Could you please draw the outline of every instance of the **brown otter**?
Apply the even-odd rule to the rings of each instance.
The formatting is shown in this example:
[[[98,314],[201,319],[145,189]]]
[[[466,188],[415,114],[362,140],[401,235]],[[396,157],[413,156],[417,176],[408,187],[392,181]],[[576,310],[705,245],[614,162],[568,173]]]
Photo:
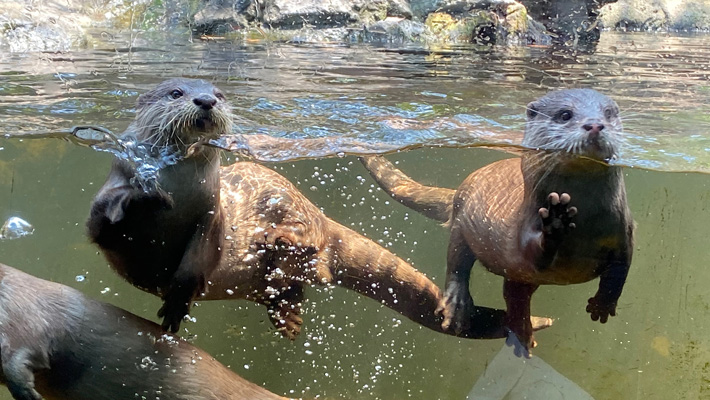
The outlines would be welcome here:
[[[160,169],[157,178],[150,180],[141,179],[138,168],[127,159],[116,159],[106,182],[95,197],[87,225],[90,238],[101,248],[114,269],[131,283],[147,291],[161,296],[164,303],[158,315],[164,317],[162,327],[176,333],[184,316],[188,313],[191,300],[204,290],[205,279],[219,262],[223,232],[221,212],[219,205],[219,153],[217,149],[205,147],[185,157],[190,145],[201,139],[212,138],[231,130],[231,116],[228,104],[220,90],[204,80],[170,79],[138,98],[136,118],[121,137],[127,142],[133,140],[161,153],[163,157],[174,157],[177,161]]]
[[[590,89],[572,89],[552,92],[528,105],[527,120],[523,144],[528,148],[543,150],[526,152],[522,157],[495,162],[472,173],[456,190],[423,186],[413,181],[382,157],[363,157],[362,162],[377,182],[395,199],[427,216],[448,224],[451,233],[447,261],[447,283],[444,297],[436,311],[444,316],[443,329],[468,330],[467,315],[474,304],[468,289],[471,267],[477,258],[490,271],[504,277],[504,295],[507,306],[506,324],[523,344],[526,351],[535,346],[530,319],[530,297],[540,284],[568,284],[584,282],[600,276],[599,290],[586,307],[592,319],[604,323],[613,315],[629,269],[633,248],[633,221],[627,203],[621,167],[605,164],[617,155],[622,129],[618,107],[610,98]]]
[[[222,169],[220,182],[212,149],[197,145],[198,137],[181,135],[180,150],[190,154],[159,173],[158,184],[153,188],[136,187],[133,177],[137,170],[126,161],[116,161],[107,182],[96,196],[88,224],[89,235],[105,252],[112,265],[131,282],[155,294],[171,288],[171,277],[185,268],[206,281],[206,287],[197,286],[201,299],[249,299],[267,306],[270,318],[283,335],[292,339],[301,331],[300,305],[305,284],[340,285],[357,291],[382,303],[425,326],[440,332],[442,318],[433,313],[442,297],[439,288],[413,267],[375,243],[329,219],[286,179],[270,169],[248,162],[241,162]],[[191,97],[220,92],[207,82],[178,79],[165,82],[138,100],[138,117],[127,132],[161,124],[152,121],[165,121],[161,109],[172,110],[173,90],[177,87],[188,105]],[[505,337],[503,322],[505,311],[479,307],[471,309],[469,329],[458,330],[456,334],[463,337],[486,338]],[[162,135],[150,130],[140,137],[163,146],[176,139],[175,132],[164,130]],[[536,328],[548,327],[551,321],[545,318],[532,321]],[[270,146],[292,146],[290,141],[280,143],[272,139],[263,141]],[[163,325],[175,329],[180,320],[173,319]],[[217,270],[213,269],[212,262],[215,255],[220,255]],[[245,142],[254,144],[257,138],[251,136]],[[193,295],[192,291],[183,290],[179,293]],[[186,212],[186,219],[180,219],[180,212]],[[172,129],[182,129],[178,123]],[[213,203],[219,199],[222,207]],[[220,98],[216,105],[224,104]]]
[[[160,326],[114,306],[88,298],[73,288],[40,279],[0,263],[0,356],[2,367],[0,377],[15,399],[22,400],[60,399],[75,400],[107,400],[137,398],[148,399],[193,399],[197,400],[252,399],[285,399],[240,377],[202,350],[177,337],[163,333]]]
[[[372,241],[330,219],[285,178],[272,170],[251,162],[241,162],[222,169],[222,203],[226,236],[220,266],[208,277],[208,290],[201,299],[233,299],[244,298],[266,305],[272,322],[283,335],[292,339],[299,333],[301,324],[300,307],[306,285],[336,285],[357,291],[399,312],[412,320],[433,330],[470,338],[499,338],[507,335],[502,324],[506,314],[501,310],[479,307],[470,309],[466,328],[456,332],[441,330],[442,318],[434,312],[441,299],[440,289],[423,274],[401,259]],[[551,322],[548,318],[533,318],[534,329],[546,328]]]

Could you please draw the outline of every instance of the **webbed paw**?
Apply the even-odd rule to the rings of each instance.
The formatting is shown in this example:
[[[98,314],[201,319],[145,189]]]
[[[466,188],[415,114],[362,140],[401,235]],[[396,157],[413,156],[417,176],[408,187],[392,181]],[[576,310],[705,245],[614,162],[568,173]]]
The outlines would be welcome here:
[[[436,309],[434,314],[443,316],[442,328],[445,332],[451,329],[458,335],[471,330],[471,317],[474,311],[474,304],[467,285],[462,282],[450,281],[447,285],[444,295]]]
[[[591,320],[596,321],[598,320],[602,323],[606,323],[609,316],[616,316],[616,302],[610,302],[601,300],[598,296],[594,296],[588,300],[588,304],[586,310],[591,316]]]
[[[158,312],[158,317],[164,318],[161,327],[165,332],[176,333],[179,329],[180,325],[183,320],[189,313],[189,302],[185,303],[180,301],[172,301],[165,299],[164,303]]]
[[[559,194],[555,192],[548,194],[548,203],[547,207],[541,207],[538,211],[543,223],[543,234],[548,235],[559,239],[577,226],[571,221],[578,211],[576,207],[570,207],[571,196],[566,193]]]
[[[267,310],[270,320],[277,330],[285,337],[291,340],[295,340],[300,333],[303,320],[300,316],[301,312],[300,303],[294,304],[282,298],[277,304],[267,306]]]

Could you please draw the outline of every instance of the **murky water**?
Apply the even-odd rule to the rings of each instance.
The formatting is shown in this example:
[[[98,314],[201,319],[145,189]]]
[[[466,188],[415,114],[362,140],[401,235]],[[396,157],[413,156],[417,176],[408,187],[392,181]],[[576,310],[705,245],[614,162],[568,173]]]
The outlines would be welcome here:
[[[638,168],[626,168],[628,198],[638,226],[634,261],[616,316],[605,325],[592,322],[583,308],[598,284],[541,287],[533,298],[533,314],[556,318],[555,326],[537,334],[536,356],[580,387],[572,389],[559,378],[527,387],[529,398],[552,398],[541,392],[547,385],[568,398],[580,398],[583,390],[597,399],[710,398],[710,301],[707,238],[710,233],[709,188],[710,146],[708,127],[710,37],[603,34],[598,53],[571,57],[529,47],[502,51],[478,48],[390,49],[360,45],[332,46],[217,42],[185,44],[183,37],[164,44],[138,40],[132,53],[123,37],[105,42],[96,49],[64,54],[0,54],[0,132],[7,135],[59,134],[78,124],[95,124],[119,132],[132,120],[135,98],[165,78],[180,75],[211,79],[226,92],[241,120],[238,131],[289,137],[340,136],[398,146],[447,144],[461,146],[484,143],[520,143],[525,104],[554,87],[594,87],[620,103],[629,139],[620,163]],[[303,335],[293,344],[274,333],[262,307],[244,301],[203,302],[193,309],[197,324],[184,324],[196,343],[243,376],[278,393],[309,398],[400,399],[463,399],[467,396],[501,348],[504,342],[456,339],[427,330],[372,301],[342,289],[308,289]],[[0,138],[0,220],[17,215],[34,225],[34,235],[0,242],[0,261],[46,279],[58,281],[153,320],[160,301],[131,287],[116,276],[83,232],[92,196],[104,181],[112,155],[53,138]],[[355,158],[348,156],[268,164],[291,180],[331,218],[373,238],[443,285],[448,232],[436,223],[402,207],[378,189]],[[391,156],[407,174],[426,183],[454,188],[473,170],[507,155],[489,149],[422,149]],[[503,308],[500,278],[476,268],[472,289],[478,304]],[[523,364],[520,360],[510,366],[511,372]]]

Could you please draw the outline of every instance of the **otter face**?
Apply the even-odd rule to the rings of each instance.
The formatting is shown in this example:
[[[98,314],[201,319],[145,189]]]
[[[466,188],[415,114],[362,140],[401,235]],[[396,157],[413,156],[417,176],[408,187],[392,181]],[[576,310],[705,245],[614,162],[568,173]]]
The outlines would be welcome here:
[[[203,138],[215,138],[222,134],[230,132],[232,125],[232,118],[229,104],[221,91],[207,81],[181,78],[175,78],[163,82],[155,88],[139,97],[137,103],[137,114],[133,126],[139,139],[157,144],[164,143],[171,143],[177,140],[180,144],[189,145]]]
[[[557,151],[563,151],[603,161],[608,161],[617,157],[619,144],[624,138],[620,136],[623,130],[618,105],[610,98],[592,89],[566,89],[552,92],[527,105],[527,120],[523,145],[530,148]]]

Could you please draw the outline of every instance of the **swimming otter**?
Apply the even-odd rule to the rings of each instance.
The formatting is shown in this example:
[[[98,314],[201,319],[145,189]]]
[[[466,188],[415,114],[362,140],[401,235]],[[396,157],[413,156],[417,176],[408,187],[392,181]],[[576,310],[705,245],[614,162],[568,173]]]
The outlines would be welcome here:
[[[478,306],[468,310],[469,325],[458,331],[442,330],[442,318],[434,313],[441,299],[441,292],[433,282],[406,262],[370,240],[330,219],[285,178],[272,170],[252,162],[240,162],[222,169],[222,205],[227,233],[220,265],[208,278],[208,291],[199,299],[247,299],[266,305],[272,322],[286,337],[294,339],[301,328],[300,306],[306,285],[337,285],[356,291],[393,309],[420,324],[437,331],[469,338],[499,338],[507,336],[503,325],[505,311]],[[552,324],[550,319],[533,317],[534,329],[542,329]]]
[[[329,219],[284,177],[269,169],[250,162],[241,162],[218,171],[215,150],[199,144],[198,134],[208,134],[191,127],[192,135],[175,136],[170,129],[157,132],[150,130],[140,136],[159,146],[178,145],[185,157],[159,173],[157,184],[136,187],[136,168],[121,160],[115,162],[108,180],[96,196],[88,223],[89,236],[103,249],[114,268],[128,280],[152,293],[165,296],[163,290],[172,288],[171,277],[184,269],[198,277],[197,296],[188,298],[194,291],[179,290],[188,299],[248,299],[266,305],[272,322],[284,336],[294,339],[299,332],[302,321],[299,315],[304,286],[334,284],[353,289],[390,307],[418,323],[441,332],[442,318],[433,313],[442,297],[439,288],[423,274],[379,245]],[[186,103],[192,98],[220,92],[207,82],[173,78],[139,98],[137,119],[127,131],[127,135],[166,120],[160,110],[173,110],[174,88],[178,87]],[[473,338],[498,338],[506,335],[503,325],[505,311],[483,307],[471,308],[469,329],[446,333]],[[542,318],[533,320],[534,329],[549,327],[550,319]],[[180,320],[173,318],[162,326],[177,329]],[[281,143],[272,139],[264,141],[271,145],[293,146],[289,140]],[[210,132],[226,131],[226,123],[208,125],[224,127]],[[214,106],[228,107],[221,98]],[[187,219],[181,219],[179,212],[187,212]],[[187,234],[175,236],[182,228]],[[219,254],[216,268],[211,265]],[[256,139],[251,136],[247,142],[253,144]],[[184,125],[171,124],[176,130]]]
[[[224,366],[207,353],[180,338],[162,333],[160,326],[114,306],[88,298],[73,288],[40,279],[0,263],[0,358],[2,366],[0,377],[16,400],[63,399],[70,400],[161,399],[222,400],[285,399],[244,379]]]
[[[366,157],[361,160],[373,177],[393,198],[431,218],[448,224],[451,234],[447,259],[447,279],[445,295],[436,311],[444,316],[443,329],[468,330],[467,314],[474,304],[469,291],[470,269],[477,258],[490,271],[505,278],[504,292],[507,308],[506,324],[522,343],[526,351],[535,346],[530,319],[530,297],[540,284],[568,284],[585,282],[600,276],[599,289],[586,308],[592,319],[605,323],[616,311],[616,305],[626,279],[632,256],[634,223],[628,206],[621,168],[604,163],[616,157],[621,139],[622,128],[617,104],[608,97],[589,89],[572,89],[552,92],[528,105],[523,145],[532,149],[520,158],[501,160],[475,171],[455,190],[423,186],[413,181],[382,157]]]
[[[204,290],[205,279],[218,264],[221,253],[223,229],[219,197],[219,153],[217,149],[203,146],[186,157],[190,145],[202,139],[214,138],[231,130],[232,122],[228,104],[220,90],[204,80],[170,79],[138,98],[136,117],[121,137],[126,141],[133,140],[161,153],[162,157],[174,157],[177,161],[160,169],[157,178],[142,180],[137,168],[127,159],[116,159],[105,183],[95,197],[87,225],[89,237],[101,248],[111,265],[117,272],[134,285],[162,297],[164,304],[157,315],[164,317],[162,327],[176,333],[183,318],[189,311],[191,299]]]

